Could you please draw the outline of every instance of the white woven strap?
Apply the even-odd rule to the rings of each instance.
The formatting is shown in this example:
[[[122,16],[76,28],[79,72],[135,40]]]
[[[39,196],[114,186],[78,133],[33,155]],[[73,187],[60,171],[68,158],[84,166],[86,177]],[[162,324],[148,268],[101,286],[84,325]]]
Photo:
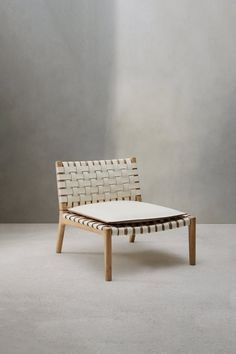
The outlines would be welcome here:
[[[117,236],[128,236],[140,234],[145,234],[163,231],[175,229],[181,227],[188,226],[190,223],[190,218],[191,217],[187,216],[180,218],[169,219],[168,221],[160,222],[154,221],[141,224],[140,223],[136,224],[122,225],[116,225],[116,226],[105,224],[101,222],[83,217],[76,214],[68,213],[64,213],[63,216],[64,218],[80,224],[88,226],[95,229],[102,230],[107,229],[105,228],[110,228],[112,232],[112,235]]]
[[[62,162],[61,165],[56,167],[59,202],[67,204],[67,208],[88,203],[96,203],[101,201],[122,200],[135,200],[137,195],[141,194],[136,162],[132,161],[132,159],[119,159],[117,160],[83,161],[67,162]]]

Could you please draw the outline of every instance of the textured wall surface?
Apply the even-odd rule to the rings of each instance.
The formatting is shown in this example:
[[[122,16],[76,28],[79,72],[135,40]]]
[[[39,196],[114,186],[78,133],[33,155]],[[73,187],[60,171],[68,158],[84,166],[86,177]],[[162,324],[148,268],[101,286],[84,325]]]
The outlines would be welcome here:
[[[55,179],[55,160],[97,159],[105,156],[107,121],[110,117],[111,88],[114,45],[113,31],[114,19],[113,7],[110,0],[98,1],[31,0],[15,1],[3,0],[0,4],[0,80],[1,154],[1,222],[51,222],[57,220],[57,203]]]
[[[1,174],[1,222],[52,222],[57,220],[57,206],[54,165],[54,160],[92,159],[137,156],[139,164],[144,200],[192,212],[198,216],[200,222],[213,223],[236,223],[236,99],[236,47],[236,5],[235,1],[181,0],[177,2],[156,0],[137,1],[133,0],[83,0],[14,1],[2,0],[0,6],[0,62]]]

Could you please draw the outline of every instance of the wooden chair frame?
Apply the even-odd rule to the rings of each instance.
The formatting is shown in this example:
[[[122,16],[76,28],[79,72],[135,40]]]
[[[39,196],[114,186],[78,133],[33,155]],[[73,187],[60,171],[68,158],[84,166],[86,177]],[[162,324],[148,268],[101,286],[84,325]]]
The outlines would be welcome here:
[[[113,229],[111,225],[104,225],[104,229],[99,229],[67,219],[63,217],[65,212],[68,212],[68,203],[61,200],[65,197],[61,197],[60,191],[60,180],[58,180],[59,211],[59,215],[58,236],[56,248],[56,253],[61,253],[62,250],[65,228],[67,225],[77,227],[84,230],[96,233],[103,236],[104,248],[104,273],[106,281],[112,281],[112,231]],[[189,245],[189,265],[196,265],[196,217],[188,215],[189,223],[188,222]],[[142,200],[139,186],[137,185],[137,193],[131,197],[127,198],[133,200],[140,201]],[[135,232],[135,227],[132,233],[129,237],[129,242],[134,244],[136,235]],[[58,161],[56,163],[57,174],[63,166],[64,162]],[[136,158],[126,159],[136,164]],[[110,200],[128,199],[126,198],[122,197],[120,198],[111,198]],[[119,160],[105,160],[108,161],[121,161]],[[80,204],[78,200],[76,205]],[[82,163],[88,163],[83,161]]]

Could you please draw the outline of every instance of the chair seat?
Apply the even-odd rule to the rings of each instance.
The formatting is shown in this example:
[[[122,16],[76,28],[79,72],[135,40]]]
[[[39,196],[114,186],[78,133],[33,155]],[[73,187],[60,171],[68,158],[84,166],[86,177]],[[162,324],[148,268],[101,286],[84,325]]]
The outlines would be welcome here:
[[[162,231],[169,230],[181,227],[188,226],[190,223],[190,215],[185,215],[181,217],[173,217],[163,220],[164,221],[159,220],[155,220],[147,222],[135,223],[111,225],[99,222],[99,221],[91,219],[71,213],[64,213],[63,218],[79,224],[88,226],[92,229],[96,229],[102,231],[107,229],[111,229],[111,233],[115,236],[119,236],[123,235],[128,236],[140,234],[152,233]]]

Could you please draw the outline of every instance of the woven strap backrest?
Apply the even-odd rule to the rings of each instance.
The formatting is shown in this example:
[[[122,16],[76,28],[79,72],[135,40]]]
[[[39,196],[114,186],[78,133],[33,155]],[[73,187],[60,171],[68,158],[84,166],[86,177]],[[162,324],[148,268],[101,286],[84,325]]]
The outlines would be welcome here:
[[[65,211],[71,207],[89,203],[95,203],[104,201],[121,200],[141,200],[141,194],[137,169],[136,160],[135,158],[127,158],[125,159],[91,161],[81,161],[65,162],[57,161],[56,164],[57,182],[59,203],[59,209]]]

